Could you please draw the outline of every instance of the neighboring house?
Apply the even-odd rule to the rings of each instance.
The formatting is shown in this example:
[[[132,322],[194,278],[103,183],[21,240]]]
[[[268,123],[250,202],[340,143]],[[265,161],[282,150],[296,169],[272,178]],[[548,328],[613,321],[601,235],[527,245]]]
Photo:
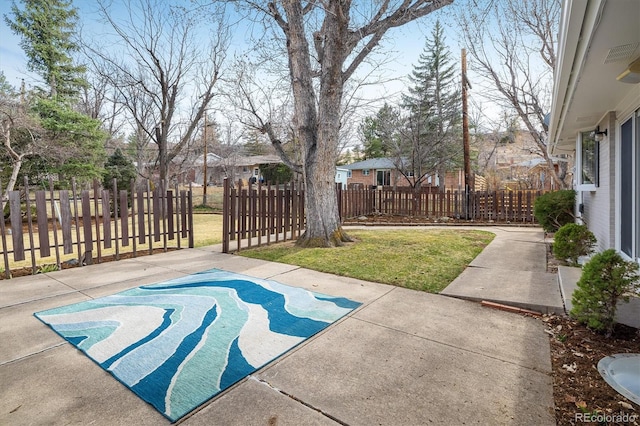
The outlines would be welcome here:
[[[379,186],[388,186],[392,185],[407,186],[406,179],[397,171],[391,158],[374,158],[361,161],[339,167],[348,171],[347,182],[348,186],[362,186],[366,187]]]
[[[347,182],[348,178],[349,170],[346,169],[341,167],[337,167],[336,170],[335,179],[335,183],[340,184],[341,189],[346,189],[347,187]]]
[[[613,247],[626,258],[640,261],[640,16],[640,0],[567,0],[563,2],[549,135],[549,152],[553,155],[567,154],[575,157],[575,187],[578,192],[576,211],[598,239],[598,251]]]
[[[539,148],[530,132],[522,130],[515,130],[510,132],[479,134],[474,137],[472,148],[477,156],[477,168],[482,175],[491,176],[491,181],[490,185],[492,189],[503,189],[516,190],[520,189],[553,190],[558,189],[547,163],[538,152]],[[571,183],[573,161],[568,158],[554,158],[553,162],[556,173],[561,174],[565,169],[567,172],[566,182]]]
[[[191,182],[202,185],[204,184],[204,176],[205,172],[204,161],[204,155],[201,155],[195,160],[193,165],[188,174]],[[209,185],[216,180],[216,166],[221,159],[221,157],[212,153],[207,153],[206,170],[206,175],[207,185]]]
[[[260,172],[260,166],[268,164],[278,164],[283,162],[278,155],[268,155],[242,156],[237,155],[227,158],[222,158],[214,164],[215,170],[213,180],[216,184],[221,184],[226,176],[235,182],[241,179],[245,185],[250,181],[261,181],[263,177]]]
[[[397,169],[392,158],[373,158],[367,160],[340,166],[341,169],[346,169],[348,173],[347,182],[348,187],[360,186],[364,187],[385,186],[391,186],[406,187],[410,186],[407,180]],[[455,189],[464,187],[464,174],[462,170],[451,172],[447,172],[444,179],[445,188]],[[421,186],[439,186],[441,182],[441,178],[436,173],[432,176],[428,176]]]
[[[556,190],[555,183],[549,172],[549,167],[545,159],[541,158],[536,158],[529,160],[520,162],[510,166],[510,181],[506,181],[505,184],[508,189],[521,189],[544,190]],[[553,161],[556,172],[559,172],[558,164],[560,160],[555,158]],[[561,161],[567,161],[563,159]]]

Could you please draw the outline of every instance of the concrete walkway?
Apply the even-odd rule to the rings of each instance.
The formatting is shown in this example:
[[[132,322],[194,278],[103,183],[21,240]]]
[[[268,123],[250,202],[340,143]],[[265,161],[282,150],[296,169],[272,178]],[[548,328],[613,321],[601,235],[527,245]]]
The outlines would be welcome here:
[[[0,424],[19,425],[95,424],[100,425],[158,425],[170,423],[166,419],[34,317],[37,311],[111,294],[125,289],[156,282],[215,267],[360,301],[364,304],[355,312],[239,383],[180,422],[186,425],[377,425],[469,424],[490,425],[555,425],[553,403],[549,340],[539,320],[485,307],[471,301],[330,275],[288,265],[221,254],[219,245],[143,257],[0,282]],[[553,286],[543,287],[546,272],[540,270],[542,231],[534,228],[494,228],[484,228],[497,234],[495,240],[445,292],[458,297],[519,303],[552,311],[558,306]],[[510,259],[506,253],[520,254]]]
[[[497,238],[474,259],[466,270],[455,279],[441,294],[476,301],[490,301],[544,313],[564,314],[564,307],[556,274],[547,272],[546,252],[547,247],[541,230],[528,228],[530,232],[525,232],[520,228],[503,228],[498,231]]]

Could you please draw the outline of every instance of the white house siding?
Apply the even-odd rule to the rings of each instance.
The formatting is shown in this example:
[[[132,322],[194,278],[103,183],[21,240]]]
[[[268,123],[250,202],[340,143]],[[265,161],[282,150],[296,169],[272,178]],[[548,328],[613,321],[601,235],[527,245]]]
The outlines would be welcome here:
[[[599,124],[601,129],[608,129],[609,135],[600,143],[599,158],[599,186],[593,192],[583,192],[577,196],[582,196],[582,201],[578,200],[584,204],[584,210],[583,219],[597,239],[597,251],[602,251],[615,246],[615,164],[616,130],[615,112],[610,112]]]

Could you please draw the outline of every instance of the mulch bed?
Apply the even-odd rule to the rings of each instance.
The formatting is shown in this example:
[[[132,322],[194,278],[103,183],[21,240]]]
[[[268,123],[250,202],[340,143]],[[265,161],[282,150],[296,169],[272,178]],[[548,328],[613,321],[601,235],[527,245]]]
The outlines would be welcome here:
[[[586,415],[596,419],[590,424],[627,425],[636,425],[640,423],[640,406],[630,401],[618,393],[604,381],[597,369],[597,364],[602,358],[619,353],[640,353],[640,334],[638,329],[618,324],[612,336],[608,338],[587,328],[568,317],[555,315],[542,317],[550,335],[551,357],[553,373],[554,396],[556,419],[558,425],[567,425],[586,424]]]

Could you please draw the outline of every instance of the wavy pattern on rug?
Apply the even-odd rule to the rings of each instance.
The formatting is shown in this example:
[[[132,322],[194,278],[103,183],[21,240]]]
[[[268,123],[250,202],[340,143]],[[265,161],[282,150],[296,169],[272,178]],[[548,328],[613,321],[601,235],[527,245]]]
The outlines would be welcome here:
[[[324,295],[266,280],[214,269],[153,285],[143,286],[98,299],[36,313],[38,318],[83,352],[169,419],[175,421],[220,392],[328,326],[360,305],[353,301]]]

